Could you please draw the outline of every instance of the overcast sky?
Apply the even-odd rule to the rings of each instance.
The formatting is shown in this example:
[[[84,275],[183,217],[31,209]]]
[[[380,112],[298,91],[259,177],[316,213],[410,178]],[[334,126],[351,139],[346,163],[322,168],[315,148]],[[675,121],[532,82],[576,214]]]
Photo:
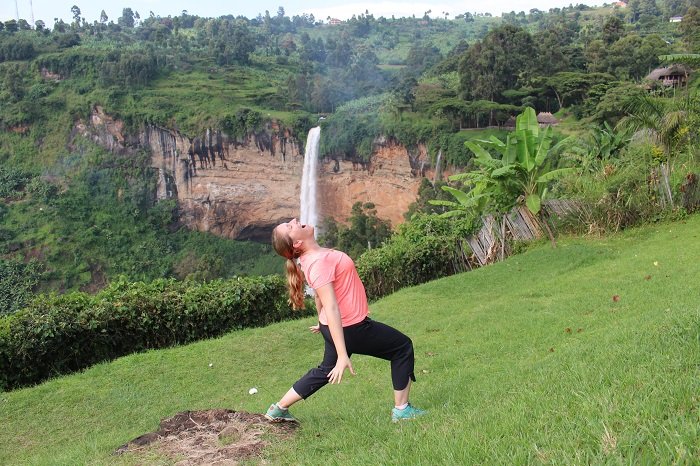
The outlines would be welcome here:
[[[183,10],[202,17],[216,17],[229,14],[236,16],[241,15],[252,18],[268,10],[272,16],[277,13],[279,6],[283,6],[288,17],[305,13],[325,21],[327,17],[346,19],[363,13],[367,10],[376,17],[422,16],[426,11],[431,10],[431,17],[443,16],[443,12],[448,12],[450,18],[465,12],[489,12],[495,15],[511,11],[528,11],[534,7],[544,11],[554,7],[563,7],[571,4],[602,5],[604,1],[584,0],[573,2],[562,0],[511,0],[465,1],[441,0],[405,1],[395,0],[391,1],[317,0],[234,0],[230,2],[215,0],[186,1],[182,0],[112,0],[108,1],[62,0],[0,0],[0,20],[16,19],[17,15],[31,23],[33,3],[34,20],[43,20],[47,26],[52,26],[55,18],[62,18],[67,22],[72,18],[71,7],[76,4],[80,9],[83,16],[89,23],[99,19],[100,12],[104,9],[110,20],[116,21],[122,13],[123,8],[130,7],[144,18],[152,12],[157,16],[163,17],[180,15]]]

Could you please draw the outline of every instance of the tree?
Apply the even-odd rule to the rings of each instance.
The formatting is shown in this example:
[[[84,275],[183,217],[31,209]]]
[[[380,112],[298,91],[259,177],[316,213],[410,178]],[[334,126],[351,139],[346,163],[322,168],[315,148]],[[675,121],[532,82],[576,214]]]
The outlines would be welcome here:
[[[133,28],[135,24],[135,19],[133,11],[131,8],[124,8],[122,12],[122,16],[119,17],[117,22],[121,26],[129,28]]]
[[[587,71],[592,72],[603,72],[606,68],[606,64],[605,60],[607,53],[607,47],[602,40],[593,40],[585,47],[584,53]]]
[[[608,46],[620,39],[624,33],[624,25],[620,19],[614,16],[610,16],[606,21],[603,27],[603,32],[602,36],[604,43]]]
[[[605,61],[607,65],[607,71],[621,78],[627,78],[638,79],[645,76],[659,64],[658,56],[668,53],[669,47],[667,43],[659,36],[655,34],[649,35],[643,38],[635,34],[629,34],[616,42],[609,48]]]
[[[255,37],[244,20],[217,19],[206,22],[200,33],[201,40],[218,65],[228,65],[236,63],[241,64],[245,64],[249,63],[250,54],[255,50]]]
[[[545,85],[555,93],[560,108],[581,103],[587,96],[588,90],[595,85],[607,82],[613,79],[611,75],[603,73],[561,72],[545,79]]]
[[[684,15],[680,25],[680,29],[683,41],[686,45],[689,52],[693,53],[700,52],[700,9],[694,7],[690,7],[685,15]]]
[[[601,123],[608,122],[615,126],[626,114],[626,109],[629,101],[639,96],[643,95],[647,92],[636,84],[628,82],[612,82],[604,91],[600,98],[595,99],[588,97],[585,102],[585,104],[591,103],[593,108],[590,113],[594,121]],[[591,90],[595,90],[597,86],[593,86]]]
[[[665,99],[644,94],[635,97],[627,105],[628,116],[624,117],[618,124],[619,128],[635,131],[642,132],[651,138],[652,142],[661,148],[663,155],[660,165],[660,178],[659,191],[662,202],[665,206],[673,207],[673,196],[670,184],[670,177],[672,164],[671,159],[681,146],[690,144],[696,136],[700,127],[700,100],[696,95]]]
[[[56,32],[65,33],[66,31],[66,26],[65,22],[61,19],[57,18],[54,18],[54,24],[53,31]]]
[[[684,0],[666,0],[664,3],[665,9],[664,14],[668,17],[678,16],[683,14],[688,6]]]
[[[323,229],[324,233],[318,241],[325,246],[337,248],[346,251],[352,258],[358,258],[365,250],[376,248],[391,236],[391,228],[388,222],[377,217],[375,205],[370,202],[365,203],[357,202],[352,206],[348,227],[344,227],[331,218],[324,219]]]
[[[532,68],[533,73],[545,76],[550,76],[555,73],[569,69],[569,57],[564,48],[566,40],[562,35],[561,31],[556,29],[547,29],[538,33],[533,37],[533,41],[536,46],[536,51]]]
[[[431,68],[441,60],[443,59],[439,49],[431,43],[416,43],[410,48],[405,61],[406,66],[408,67],[415,76],[419,76],[427,69]]]
[[[661,12],[657,5],[656,0],[639,0],[639,12],[640,18],[643,16],[656,17],[660,16]]]
[[[532,38],[528,32],[521,28],[511,25],[505,25],[490,31],[483,40],[470,47],[466,55],[461,61],[459,66],[460,82],[460,89],[467,99],[499,100],[501,91],[517,88],[518,79],[532,64],[532,51],[534,47]]]
[[[4,26],[5,26],[5,30],[10,33],[14,33],[18,31],[20,29],[16,20],[12,19],[12,20],[5,21]]]
[[[74,22],[73,23],[74,27],[78,28],[81,22],[81,12],[80,8],[76,5],[71,6],[71,14],[72,12]]]
[[[627,12],[629,19],[631,23],[635,23],[639,19],[640,13],[640,0],[628,0],[627,5]]]

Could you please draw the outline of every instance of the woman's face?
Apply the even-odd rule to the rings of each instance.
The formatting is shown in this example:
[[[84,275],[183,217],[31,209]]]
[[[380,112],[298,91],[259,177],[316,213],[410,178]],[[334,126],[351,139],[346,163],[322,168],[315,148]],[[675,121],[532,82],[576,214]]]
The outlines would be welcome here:
[[[314,227],[310,225],[303,225],[295,218],[288,222],[280,224],[276,227],[280,233],[287,234],[291,238],[293,243],[314,238]]]

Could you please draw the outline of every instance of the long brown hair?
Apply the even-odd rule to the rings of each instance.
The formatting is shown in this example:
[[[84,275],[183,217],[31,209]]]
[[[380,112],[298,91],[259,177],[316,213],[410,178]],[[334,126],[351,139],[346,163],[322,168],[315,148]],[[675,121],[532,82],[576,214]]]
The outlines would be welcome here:
[[[272,233],[272,246],[278,254],[286,259],[286,270],[287,286],[289,294],[289,304],[296,310],[305,308],[304,297],[304,277],[300,267],[295,260],[299,257],[300,252],[294,249],[292,240],[287,233],[280,233],[276,227]]]

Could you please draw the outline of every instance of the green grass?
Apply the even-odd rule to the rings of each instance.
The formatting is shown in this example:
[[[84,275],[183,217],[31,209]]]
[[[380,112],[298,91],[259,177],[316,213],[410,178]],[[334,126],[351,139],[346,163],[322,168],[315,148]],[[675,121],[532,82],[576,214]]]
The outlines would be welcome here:
[[[470,139],[481,139],[488,140],[492,135],[500,139],[505,139],[509,131],[504,129],[490,128],[472,128],[466,129],[466,128],[461,130],[461,133],[468,135]]]
[[[137,91],[124,102],[124,111],[138,116],[165,120],[161,124],[177,125],[183,131],[194,134],[208,126],[216,127],[219,121],[227,115],[235,113],[236,109],[244,107],[260,111],[265,118],[288,119],[290,112],[270,110],[267,104],[276,99],[279,91],[283,87],[288,71],[272,65],[272,69],[264,69],[260,67],[212,67],[208,70],[195,70],[188,72],[172,73],[156,80],[147,88]]]
[[[556,250],[544,244],[496,265],[400,291],[372,305],[373,316],[408,333],[416,346],[418,380],[411,401],[430,412],[426,418],[397,425],[390,423],[391,391],[388,365],[382,361],[355,355],[356,377],[347,375],[342,385],[328,387],[292,409],[303,425],[294,439],[273,445],[263,454],[270,464],[700,464],[700,286],[700,215],[672,224],[659,224],[603,239],[564,238]],[[311,319],[231,333],[221,338],[172,349],[133,355],[31,388],[0,394],[0,464],[132,464],[140,459],[110,456],[115,448],[140,434],[157,429],[159,420],[180,411],[223,407],[260,413],[321,357],[320,338],[305,331]],[[260,390],[254,397],[246,393],[253,385]]]

